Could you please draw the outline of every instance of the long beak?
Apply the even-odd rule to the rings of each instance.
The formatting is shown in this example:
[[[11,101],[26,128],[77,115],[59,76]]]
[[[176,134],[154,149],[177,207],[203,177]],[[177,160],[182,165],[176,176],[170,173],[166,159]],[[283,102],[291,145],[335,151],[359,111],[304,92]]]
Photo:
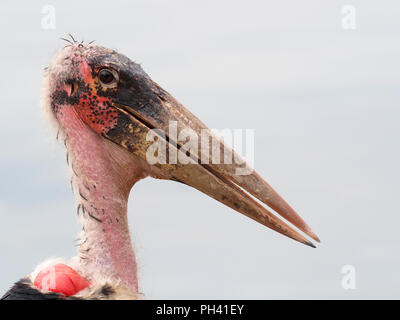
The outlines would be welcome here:
[[[175,180],[193,187],[239,212],[264,225],[286,236],[312,247],[316,247],[308,239],[264,207],[251,196],[252,195],[271,208],[311,238],[319,242],[319,238],[296,212],[279,196],[277,192],[232,150],[209,131],[207,127],[169,94],[153,82],[151,88],[154,95],[151,101],[138,107],[136,102],[122,101],[116,101],[114,105],[119,113],[118,124],[103,136],[139,157],[146,160],[148,150],[155,141],[147,139],[150,130],[155,129],[162,130],[163,134],[159,133],[158,138],[164,141],[166,148],[166,155],[182,153],[181,144],[168,135],[170,122],[175,121],[178,133],[188,128],[194,131],[199,137],[206,130],[213,140],[221,142],[219,152],[231,152],[233,158],[239,160],[229,164],[219,163],[204,163],[203,159],[213,159],[210,155],[210,148],[200,146],[198,154],[190,154],[191,163],[157,163],[153,164]],[[248,174],[237,174],[238,170],[242,173],[244,169]],[[223,159],[223,155],[219,158]]]

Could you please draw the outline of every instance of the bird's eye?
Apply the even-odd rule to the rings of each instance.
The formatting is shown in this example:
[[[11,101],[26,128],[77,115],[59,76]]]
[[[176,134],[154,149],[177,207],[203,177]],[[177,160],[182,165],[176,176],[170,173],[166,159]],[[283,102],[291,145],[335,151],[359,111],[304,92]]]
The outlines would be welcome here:
[[[115,70],[111,69],[101,69],[98,74],[98,77],[100,81],[103,86],[109,88],[114,87],[117,85],[118,81],[118,74]]]

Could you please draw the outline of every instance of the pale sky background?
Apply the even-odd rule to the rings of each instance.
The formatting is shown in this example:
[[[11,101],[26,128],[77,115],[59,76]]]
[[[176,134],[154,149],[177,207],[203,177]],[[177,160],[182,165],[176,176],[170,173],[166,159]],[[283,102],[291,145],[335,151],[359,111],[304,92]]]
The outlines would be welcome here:
[[[400,298],[400,215],[399,204],[400,174],[399,129],[400,113],[400,5],[398,1],[196,1],[2,1],[0,5],[1,126],[0,191],[0,295],[14,282],[33,270],[36,265],[51,256],[71,257],[75,255],[74,239],[79,231],[63,147],[55,142],[55,136],[44,119],[38,103],[43,69],[57,49],[65,45],[59,38],[70,32],[79,39],[94,40],[99,44],[116,49],[142,65],[147,73],[212,128],[255,128],[255,168],[306,220],[323,240],[317,249],[312,249],[279,235],[195,190],[178,183],[148,179],[139,182],[132,191],[129,209],[130,224],[140,264],[140,288],[147,298],[178,298],[311,299]],[[56,13],[56,30],[45,30],[41,28],[42,7],[47,4],[55,5]],[[356,30],[343,30],[341,7],[348,4],[356,7]],[[343,265],[353,265],[356,270],[356,290],[344,290],[341,285]]]

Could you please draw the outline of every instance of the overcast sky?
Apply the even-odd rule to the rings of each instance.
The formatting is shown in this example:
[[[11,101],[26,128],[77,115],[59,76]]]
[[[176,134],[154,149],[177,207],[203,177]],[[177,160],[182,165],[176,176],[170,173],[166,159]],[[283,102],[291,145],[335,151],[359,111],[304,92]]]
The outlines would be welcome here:
[[[400,153],[399,148],[400,86],[400,4],[396,1],[237,1],[24,1],[18,2],[1,0],[0,7],[1,124],[0,191],[0,295],[15,281],[32,271],[37,264],[51,256],[71,257],[75,255],[74,239],[79,231],[63,147],[56,143],[54,134],[44,119],[38,103],[43,69],[57,49],[64,45],[59,38],[70,32],[78,39],[89,40],[118,50],[140,64],[154,80],[171,93],[211,128],[255,128],[255,168],[305,219],[323,240],[317,249],[312,249],[279,235],[191,188],[173,182],[145,179],[135,186],[130,197],[129,220],[140,266],[140,288],[147,298],[202,298],[309,299],[400,298],[400,242],[399,227]],[[356,30],[347,30],[342,27],[342,5],[353,5],[356,10]],[[342,286],[342,267],[352,265],[356,272],[356,289],[347,291]],[[54,5],[56,16],[56,29],[42,29],[43,5]]]

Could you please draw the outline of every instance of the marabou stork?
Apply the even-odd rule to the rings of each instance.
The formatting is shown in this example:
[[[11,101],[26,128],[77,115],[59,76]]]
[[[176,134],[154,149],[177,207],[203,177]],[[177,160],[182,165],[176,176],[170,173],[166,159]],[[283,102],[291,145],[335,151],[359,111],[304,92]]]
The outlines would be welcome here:
[[[193,187],[254,220],[288,237],[310,246],[315,247],[301,232],[319,242],[318,237],[294,210],[245,162],[223,163],[203,162],[199,160],[209,149],[200,148],[198,154],[190,154],[189,164],[170,161],[151,164],[145,156],[152,142],[147,137],[150,130],[161,129],[166,135],[159,134],[157,139],[164,142],[169,151],[186,154],[181,142],[168,135],[169,121],[175,121],[178,132],[188,128],[199,134],[208,128],[145,73],[140,66],[116,51],[89,43],[78,42],[74,40],[58,52],[45,72],[42,94],[42,105],[56,129],[58,139],[64,143],[72,177],[71,182],[78,204],[77,210],[82,226],[78,255],[70,261],[49,260],[38,266],[36,270],[18,282],[1,299],[139,299],[136,259],[130,236],[127,218],[127,203],[130,190],[137,181],[148,176],[177,181]],[[301,231],[296,231],[259,203],[254,197],[267,205]],[[211,136],[221,142],[221,149],[227,150],[240,160],[238,155],[218,138]],[[248,174],[236,174],[239,167],[249,169]]]

